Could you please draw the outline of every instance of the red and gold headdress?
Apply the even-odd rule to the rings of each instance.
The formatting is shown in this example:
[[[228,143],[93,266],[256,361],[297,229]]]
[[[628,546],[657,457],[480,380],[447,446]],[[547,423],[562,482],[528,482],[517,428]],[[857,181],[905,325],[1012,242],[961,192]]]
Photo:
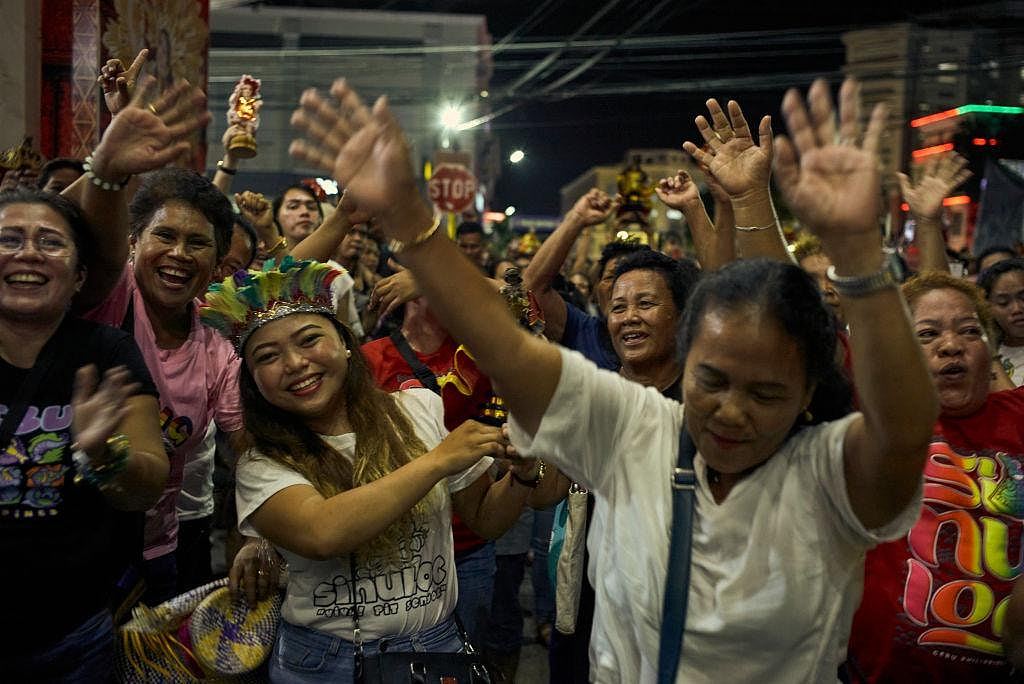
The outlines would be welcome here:
[[[209,287],[206,298],[199,311],[202,323],[215,329],[232,343],[240,355],[247,340],[260,327],[272,321],[297,313],[315,313],[332,317],[335,313],[330,285],[342,272],[326,264],[310,260],[298,261],[287,255],[278,265],[272,260],[268,260],[261,270],[240,271]]]

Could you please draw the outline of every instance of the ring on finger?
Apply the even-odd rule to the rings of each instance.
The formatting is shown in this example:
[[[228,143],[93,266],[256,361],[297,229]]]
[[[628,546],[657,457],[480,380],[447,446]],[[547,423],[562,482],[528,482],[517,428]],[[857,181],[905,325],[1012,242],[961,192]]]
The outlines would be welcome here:
[[[153,104],[148,104],[148,108],[154,115],[159,116],[161,115],[159,113]]]

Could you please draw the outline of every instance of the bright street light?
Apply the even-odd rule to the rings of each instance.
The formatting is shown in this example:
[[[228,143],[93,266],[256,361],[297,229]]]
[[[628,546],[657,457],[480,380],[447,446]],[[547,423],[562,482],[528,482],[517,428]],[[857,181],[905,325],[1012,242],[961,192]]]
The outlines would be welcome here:
[[[443,127],[447,129],[454,129],[462,122],[462,109],[460,106],[453,104],[449,104],[444,107],[441,112],[440,121]]]
[[[525,157],[524,151],[520,149],[516,149],[510,154],[509,159],[510,163],[516,164],[522,161]]]
[[[504,212],[506,216],[510,217],[516,212],[516,208],[515,207],[510,205],[506,208]]]

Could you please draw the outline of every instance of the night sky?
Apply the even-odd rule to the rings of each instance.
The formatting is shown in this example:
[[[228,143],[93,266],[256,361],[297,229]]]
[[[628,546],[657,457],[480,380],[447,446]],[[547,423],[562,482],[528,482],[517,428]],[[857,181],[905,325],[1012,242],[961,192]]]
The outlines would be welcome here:
[[[495,45],[511,34],[513,43],[566,40],[597,13],[608,10],[578,37],[582,39],[677,37],[666,45],[633,49],[615,48],[573,79],[544,93],[546,88],[599,52],[599,48],[567,51],[550,66],[510,95],[507,88],[549,53],[497,49],[490,91],[493,110],[510,105],[515,108],[491,123],[505,153],[521,147],[527,159],[516,167],[506,162],[495,193],[495,206],[515,205],[521,214],[556,214],[559,188],[593,165],[621,162],[625,150],[632,147],[678,147],[684,139],[697,139],[692,117],[705,111],[703,103],[709,97],[738,100],[752,123],[766,113],[773,114],[776,133],[783,129],[778,110],[786,85],[807,86],[814,75],[826,75],[838,84],[845,53],[839,36],[843,31],[896,21],[911,21],[947,28],[968,28],[993,24],[978,7],[987,3],[934,1],[836,3],[652,0],[537,0],[533,2],[506,0],[459,0],[363,2],[307,1],[269,3],[355,9],[403,10],[485,14]]]

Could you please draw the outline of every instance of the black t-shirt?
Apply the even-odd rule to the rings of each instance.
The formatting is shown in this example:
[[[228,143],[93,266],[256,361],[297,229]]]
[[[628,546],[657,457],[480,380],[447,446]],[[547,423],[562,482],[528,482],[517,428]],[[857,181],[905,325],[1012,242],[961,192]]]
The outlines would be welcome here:
[[[5,595],[0,605],[0,623],[6,625],[3,649],[28,645],[41,648],[56,642],[107,604],[119,559],[114,532],[115,513],[98,490],[86,484],[74,484],[75,469],[71,457],[71,398],[75,372],[82,366],[96,363],[100,373],[119,365],[127,367],[140,386],[139,394],[157,395],[156,389],[138,347],[129,335],[114,328],[78,319],[65,321],[57,331],[53,359],[11,441],[0,454],[0,585]],[[29,370],[16,368],[0,358],[0,410],[4,415],[17,398]]]

